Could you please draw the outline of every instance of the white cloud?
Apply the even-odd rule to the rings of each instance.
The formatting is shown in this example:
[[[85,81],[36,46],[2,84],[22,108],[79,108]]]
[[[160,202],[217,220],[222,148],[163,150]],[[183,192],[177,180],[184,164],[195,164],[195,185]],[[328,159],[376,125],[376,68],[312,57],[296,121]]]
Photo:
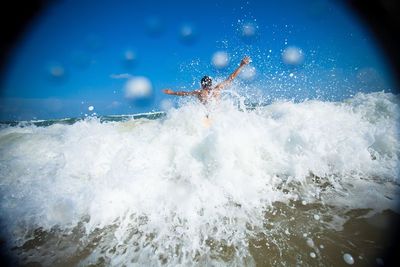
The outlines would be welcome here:
[[[112,74],[111,73],[110,78],[115,79],[128,79],[132,78],[132,75],[131,75],[127,73],[124,73],[120,74]]]

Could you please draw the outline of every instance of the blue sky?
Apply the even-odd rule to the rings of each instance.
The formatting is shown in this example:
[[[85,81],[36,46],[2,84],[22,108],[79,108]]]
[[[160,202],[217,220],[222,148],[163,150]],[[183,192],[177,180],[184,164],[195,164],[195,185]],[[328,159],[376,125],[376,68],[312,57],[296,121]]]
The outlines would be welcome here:
[[[325,100],[338,100],[349,97],[357,92],[394,91],[393,84],[382,56],[372,37],[353,16],[335,1],[312,0],[308,1],[186,1],[71,1],[59,1],[50,6],[32,23],[13,51],[1,85],[0,120],[17,120],[77,117],[95,112],[100,115],[127,114],[161,110],[167,101],[177,102],[175,98],[161,93],[162,88],[181,90],[197,89],[202,76],[207,74],[214,78],[222,78],[232,72],[244,55],[250,55],[253,59],[252,65],[257,73],[252,80],[238,79],[240,93],[249,95],[255,92],[257,96],[269,101],[278,98],[293,99],[299,101],[309,98],[317,98]],[[147,99],[127,99],[125,93],[125,86],[128,80],[139,76],[147,78],[151,83],[152,90]],[[288,47],[294,47],[300,51],[303,59],[299,64],[286,64],[281,55]],[[225,51],[229,56],[229,64],[222,68],[216,68],[211,61],[213,54],[218,51]],[[243,37],[243,28],[249,25],[255,32]],[[88,106],[95,106],[93,111],[88,110]],[[186,30],[186,37],[181,34]]]

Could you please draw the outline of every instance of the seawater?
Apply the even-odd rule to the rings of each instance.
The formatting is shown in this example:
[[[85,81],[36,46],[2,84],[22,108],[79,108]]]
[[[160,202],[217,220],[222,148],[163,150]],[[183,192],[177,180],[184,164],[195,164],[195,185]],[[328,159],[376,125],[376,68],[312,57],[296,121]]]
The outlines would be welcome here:
[[[206,107],[200,104],[188,103],[167,112],[136,116],[106,117],[2,124],[0,128],[0,215],[2,247],[17,265],[66,266],[292,266],[346,266],[352,261],[360,266],[384,263],[389,224],[399,218],[399,96],[382,92],[358,95],[340,102],[328,102],[313,100],[298,103],[279,101],[247,110],[228,100]],[[209,114],[209,123],[205,124],[205,114]]]

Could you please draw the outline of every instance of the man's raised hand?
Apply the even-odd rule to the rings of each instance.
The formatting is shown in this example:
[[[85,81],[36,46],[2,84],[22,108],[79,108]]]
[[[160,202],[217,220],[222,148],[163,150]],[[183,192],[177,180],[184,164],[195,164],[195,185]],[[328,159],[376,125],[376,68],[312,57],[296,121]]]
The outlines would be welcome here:
[[[170,89],[165,89],[162,91],[166,94],[171,94],[174,92]]]
[[[247,56],[243,58],[240,64],[240,66],[246,65],[250,63],[251,59],[251,58]]]

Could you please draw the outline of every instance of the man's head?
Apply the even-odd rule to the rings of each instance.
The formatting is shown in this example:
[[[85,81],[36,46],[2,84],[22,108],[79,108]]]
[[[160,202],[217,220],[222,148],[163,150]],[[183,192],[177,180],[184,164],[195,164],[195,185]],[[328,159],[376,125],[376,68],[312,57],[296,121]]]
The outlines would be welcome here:
[[[201,80],[201,85],[203,89],[211,88],[212,84],[212,79],[208,76],[204,76]]]

